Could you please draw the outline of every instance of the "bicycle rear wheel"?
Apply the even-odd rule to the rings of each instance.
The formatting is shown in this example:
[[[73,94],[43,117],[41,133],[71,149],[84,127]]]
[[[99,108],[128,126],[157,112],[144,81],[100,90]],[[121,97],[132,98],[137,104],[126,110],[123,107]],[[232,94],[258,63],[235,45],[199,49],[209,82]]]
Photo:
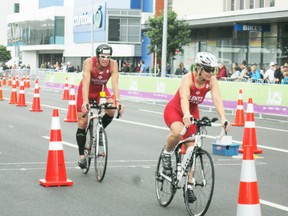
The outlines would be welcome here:
[[[92,149],[93,142],[95,142],[95,137],[93,133],[94,130],[93,129],[94,124],[93,120],[92,120],[89,126],[88,131],[89,135],[89,139],[87,140],[86,141],[84,152],[84,154],[87,166],[85,167],[87,168],[83,168],[82,171],[85,174],[87,174],[90,168],[91,160],[92,156],[91,152],[92,153],[91,149]]]
[[[161,206],[166,207],[171,203],[176,192],[176,185],[175,187],[170,179],[170,181],[164,177],[162,173],[163,167],[162,161],[161,159],[161,155],[163,151],[164,150],[162,150],[158,160],[157,168],[155,174],[155,184],[156,196],[158,201]],[[175,170],[176,172],[176,159],[175,152],[173,152],[171,156],[172,170],[172,177],[173,179],[176,175]]]
[[[186,208],[190,216],[204,216],[207,211],[211,202],[213,194],[214,188],[215,174],[213,162],[211,157],[209,153],[203,149],[199,149],[195,154],[196,157],[195,162],[195,169],[193,173],[193,178],[195,179],[195,183],[192,187],[197,200],[192,203],[188,203],[187,189],[188,181],[188,177],[187,175],[184,193],[185,197],[185,202]]]
[[[107,165],[108,151],[108,147],[107,136],[106,132],[103,127],[100,127],[99,130],[99,134],[97,134],[96,144],[95,153],[95,158],[94,163],[96,179],[99,182],[101,182],[104,178],[106,171]]]

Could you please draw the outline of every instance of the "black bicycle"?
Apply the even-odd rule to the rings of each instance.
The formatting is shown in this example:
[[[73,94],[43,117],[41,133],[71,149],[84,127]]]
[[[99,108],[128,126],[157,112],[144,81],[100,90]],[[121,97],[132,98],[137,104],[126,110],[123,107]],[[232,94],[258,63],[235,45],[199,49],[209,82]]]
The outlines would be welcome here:
[[[82,169],[83,174],[87,174],[90,168],[91,162],[94,158],[94,166],[96,178],[97,181],[100,182],[103,180],[106,172],[108,155],[108,144],[107,135],[102,122],[102,118],[106,110],[111,109],[118,109],[111,103],[106,102],[104,103],[98,104],[96,100],[94,99],[90,101],[90,108],[88,118],[89,119],[88,124],[86,131],[86,136],[89,132],[89,137],[86,142],[85,147],[84,154],[86,161],[87,167]],[[119,109],[116,118],[119,118],[120,114]],[[85,115],[82,116],[85,117]]]
[[[221,124],[216,124],[217,118],[210,119],[206,116],[201,119],[193,119],[192,123],[196,125],[196,133],[192,135],[192,136],[180,141],[173,150],[171,155],[172,169],[172,176],[168,176],[163,173],[163,166],[161,158],[161,155],[164,149],[163,148],[159,158],[155,175],[155,186],[157,199],[160,205],[164,207],[168,206],[171,202],[178,188],[183,190],[184,201],[189,215],[194,216],[201,216],[205,214],[209,207],[213,195],[215,176],[215,172],[212,157],[206,150],[202,149],[203,141],[207,133],[206,128],[208,126],[221,126]],[[192,184],[192,188],[196,199],[193,203],[188,201],[187,188],[188,184]],[[189,147],[185,151],[185,144],[189,142],[195,142],[195,145]],[[185,127],[181,133],[183,135],[185,134],[187,129]]]

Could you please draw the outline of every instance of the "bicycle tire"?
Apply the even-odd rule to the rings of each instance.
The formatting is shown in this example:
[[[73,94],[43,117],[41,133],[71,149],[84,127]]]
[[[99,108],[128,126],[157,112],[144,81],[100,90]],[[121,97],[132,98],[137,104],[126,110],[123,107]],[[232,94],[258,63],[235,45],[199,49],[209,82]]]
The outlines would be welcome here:
[[[161,157],[163,150],[162,150],[158,160],[157,168],[155,174],[155,184],[156,196],[158,201],[161,206],[166,207],[170,204],[177,190],[177,189],[173,184],[173,183],[164,178],[161,174],[162,172],[163,167]],[[176,165],[177,167],[175,152],[173,152],[171,156],[172,170],[172,179],[173,177],[173,176],[178,175],[175,173],[176,169]]]
[[[82,171],[85,175],[86,174],[88,173],[90,168],[91,162],[92,157],[93,157],[91,149],[92,149],[93,140],[94,142],[95,140],[94,136],[95,137],[93,133],[94,131],[93,129],[94,123],[92,119],[91,121],[87,132],[89,133],[89,139],[87,140],[86,141],[84,152],[84,156],[86,160],[87,166],[87,167],[82,169]]]
[[[106,171],[107,166],[108,152],[108,147],[107,136],[106,132],[102,126],[99,129],[99,134],[97,134],[96,143],[95,153],[94,164],[96,179],[99,183],[100,182],[104,179]],[[102,145],[99,144],[100,136],[102,137]]]
[[[187,189],[188,179],[187,175],[186,180],[184,191],[184,195],[186,208],[190,216],[204,216],[207,211],[210,205],[212,198],[214,189],[215,177],[215,173],[213,161],[211,155],[207,151],[202,149],[198,149],[195,154],[196,158],[195,163],[195,169],[193,174],[193,178],[195,178],[195,185],[191,186],[193,187],[194,195],[196,196],[197,200],[192,203],[188,202]],[[205,182],[203,178],[202,171],[205,177]],[[189,169],[189,171],[192,165],[191,162]]]

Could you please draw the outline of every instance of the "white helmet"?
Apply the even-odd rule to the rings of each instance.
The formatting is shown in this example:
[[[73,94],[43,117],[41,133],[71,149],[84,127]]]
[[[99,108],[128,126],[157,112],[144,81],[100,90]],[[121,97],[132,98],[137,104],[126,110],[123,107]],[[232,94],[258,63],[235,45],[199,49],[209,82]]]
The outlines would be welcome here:
[[[217,59],[213,54],[206,52],[198,52],[196,56],[195,63],[201,65],[199,66],[210,67],[215,67],[219,66],[217,60]]]

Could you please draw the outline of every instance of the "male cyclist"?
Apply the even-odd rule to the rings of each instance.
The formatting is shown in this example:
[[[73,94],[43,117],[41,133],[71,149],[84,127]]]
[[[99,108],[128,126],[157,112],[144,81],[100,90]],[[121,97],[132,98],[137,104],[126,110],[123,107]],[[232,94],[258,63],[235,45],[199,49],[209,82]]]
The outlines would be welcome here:
[[[100,95],[100,91],[105,91],[107,98],[107,102],[113,102],[113,98],[109,98],[110,94],[106,86],[106,84],[111,77],[112,88],[113,94],[116,99],[116,105],[119,109],[120,101],[120,97],[118,87],[118,66],[116,61],[111,58],[113,52],[112,47],[106,44],[100,44],[96,49],[96,57],[87,58],[83,64],[83,77],[78,88],[77,103],[78,127],[76,134],[76,138],[78,146],[80,158],[78,164],[80,168],[84,168],[87,166],[86,161],[84,158],[84,148],[86,141],[86,136],[85,131],[87,126],[88,120],[88,114],[84,118],[82,114],[87,114],[89,109],[89,101],[92,99],[96,99],[99,103]],[[115,110],[107,110],[103,118],[103,127],[106,128],[113,119],[114,114]],[[120,113],[123,114],[123,105],[121,105]]]
[[[207,92],[211,91],[212,100],[221,119],[221,123],[224,128],[226,120],[223,103],[222,101],[217,79],[213,74],[214,70],[218,65],[216,57],[210,53],[204,52],[198,52],[195,60],[196,66],[194,71],[183,76],[181,81],[180,86],[175,95],[167,104],[164,111],[164,118],[166,125],[170,128],[170,132],[167,138],[167,142],[164,150],[161,156],[162,160],[164,174],[171,175],[171,152],[180,140],[183,127],[188,127],[187,131],[183,138],[187,138],[196,132],[196,126],[191,123],[191,117],[199,119],[199,111],[198,104],[202,103]],[[192,187],[191,178],[189,178],[188,193],[188,201],[192,203],[196,200],[196,198],[193,192]],[[189,143],[186,147],[193,145],[195,143]],[[227,132],[229,126],[225,128]]]

